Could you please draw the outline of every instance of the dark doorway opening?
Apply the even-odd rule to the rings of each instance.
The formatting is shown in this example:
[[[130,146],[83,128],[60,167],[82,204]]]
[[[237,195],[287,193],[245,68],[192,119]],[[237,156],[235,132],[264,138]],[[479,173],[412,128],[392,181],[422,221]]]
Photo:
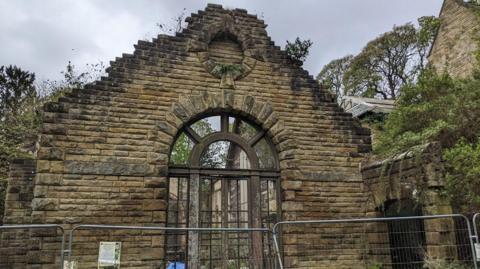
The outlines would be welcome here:
[[[424,221],[420,219],[414,219],[410,220],[397,220],[388,222],[388,231],[390,246],[390,251],[392,266],[393,269],[422,269],[424,264],[425,248],[426,243]],[[422,216],[423,214],[421,207],[413,201],[409,200],[395,200],[386,203],[384,213],[386,217],[397,217]]]

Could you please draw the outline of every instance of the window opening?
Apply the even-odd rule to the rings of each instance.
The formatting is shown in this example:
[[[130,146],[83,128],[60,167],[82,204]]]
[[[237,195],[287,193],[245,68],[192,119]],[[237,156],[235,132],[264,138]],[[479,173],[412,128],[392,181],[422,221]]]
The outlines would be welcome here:
[[[279,194],[279,174],[275,150],[262,129],[237,115],[221,114],[203,118],[185,126],[181,129],[172,149],[170,159],[167,225],[171,227],[191,227],[196,223],[197,227],[224,227],[237,228],[258,227],[271,228],[274,223],[279,220],[280,213]],[[219,233],[200,233],[198,236],[199,250],[189,249],[189,233],[174,233],[168,232],[166,242],[166,262],[182,262],[203,268],[275,268],[274,255],[270,235],[257,232]],[[190,199],[198,199],[198,208],[188,206],[192,204]]]

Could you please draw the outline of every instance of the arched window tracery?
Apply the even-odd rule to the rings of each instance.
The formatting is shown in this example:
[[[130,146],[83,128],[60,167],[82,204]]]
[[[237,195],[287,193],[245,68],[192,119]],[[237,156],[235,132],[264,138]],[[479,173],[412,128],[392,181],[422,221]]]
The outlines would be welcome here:
[[[274,146],[262,128],[241,115],[222,113],[212,113],[186,124],[178,133],[170,154],[167,221],[167,226],[175,227],[232,228],[254,228],[263,227],[270,228],[273,223],[279,220],[280,213],[279,200],[279,180],[278,161]],[[182,261],[189,265],[189,268],[239,268],[246,266],[253,268],[273,268],[273,251],[269,235],[256,232],[248,233],[211,233],[203,235],[191,233],[167,233],[166,246],[166,261]]]

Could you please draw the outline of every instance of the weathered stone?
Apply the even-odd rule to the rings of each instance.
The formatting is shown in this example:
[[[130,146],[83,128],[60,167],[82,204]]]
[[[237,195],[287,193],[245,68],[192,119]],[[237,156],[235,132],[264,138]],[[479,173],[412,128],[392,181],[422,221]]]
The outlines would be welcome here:
[[[463,78],[471,75],[478,63],[476,57],[476,51],[478,51],[478,40],[480,36],[480,17],[478,14],[478,7],[476,3],[469,3],[459,0],[445,0],[439,17],[441,22],[438,32],[434,41],[428,57],[429,63],[441,73],[448,72],[451,76]]]
[[[126,163],[100,162],[85,162],[71,161],[67,161],[65,165],[65,171],[68,173],[79,174],[102,175],[147,175],[151,172],[150,170],[150,166],[145,164],[130,164]]]
[[[57,210],[58,208],[58,201],[57,199],[43,198],[34,198],[32,202],[32,210],[43,211],[48,211]]]
[[[150,188],[163,188],[167,187],[167,179],[165,178],[154,178],[150,179],[145,179],[145,187]]]
[[[175,135],[177,130],[171,125],[165,122],[160,122],[157,124],[158,130],[171,135],[172,136],[174,136]]]
[[[172,170],[168,165],[170,152],[182,127],[205,116],[223,113],[249,121],[267,134],[265,139],[272,142],[280,172],[280,191],[271,194],[281,199],[276,207],[284,220],[365,216],[366,196],[358,166],[362,158],[361,152],[370,149],[368,134],[347,114],[340,110],[326,89],[321,89],[313,78],[287,60],[285,53],[273,45],[265,30],[265,23],[242,10],[227,10],[217,5],[209,5],[206,10],[191,16],[189,26],[178,36],[160,36],[152,42],[139,42],[132,55],[126,54],[112,62],[107,77],[81,90],[77,90],[51,105],[40,138],[37,159],[27,168],[26,163],[12,165],[5,220],[14,223],[60,223],[70,230],[74,224],[93,223],[131,225],[153,225],[164,226],[167,219],[168,202],[176,196],[168,190],[174,187],[168,177]],[[153,235],[148,232],[122,231],[120,238],[102,233],[79,231],[74,240],[84,243],[103,240],[124,242],[122,252],[122,268],[160,268],[159,261],[164,261],[164,233]],[[37,257],[47,248],[58,251],[58,244],[41,237],[32,239],[34,248],[22,250],[23,255],[14,255],[19,268],[25,268],[26,256]],[[240,74],[227,76],[235,83],[235,89],[220,87],[220,80],[225,74],[214,75],[211,70],[223,63],[225,68],[235,65],[244,67]],[[359,253],[339,252],[339,258],[323,268],[352,268],[351,263],[358,265]],[[93,246],[74,250],[83,267],[92,268],[97,266],[94,260],[99,250]],[[47,257],[36,264],[34,258],[29,265],[55,269],[58,265]],[[188,194],[190,210],[199,209],[199,191]],[[305,268],[317,268],[317,255],[303,257]],[[306,242],[319,239],[320,231],[303,231]],[[285,256],[286,264],[302,264],[298,257]],[[296,231],[285,234],[288,241],[297,244],[302,239],[292,236]],[[261,198],[254,195],[252,200],[259,202]],[[189,225],[200,225],[197,219]],[[256,212],[259,208],[250,208],[249,212]],[[292,88],[292,79],[299,88]]]

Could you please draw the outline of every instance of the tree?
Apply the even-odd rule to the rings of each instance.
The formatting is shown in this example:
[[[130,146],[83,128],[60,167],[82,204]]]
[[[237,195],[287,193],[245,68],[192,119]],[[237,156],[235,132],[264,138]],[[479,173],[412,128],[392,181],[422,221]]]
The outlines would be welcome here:
[[[412,75],[412,71],[409,67],[409,60],[413,57],[416,32],[415,27],[408,23],[407,25],[396,27],[390,32],[384,34],[378,38],[369,42],[362,52],[353,59],[350,68],[345,75],[347,90],[350,94],[372,97],[378,96],[384,99],[396,99],[399,90],[402,85],[410,82]]]
[[[2,116],[0,120],[5,120],[5,116],[10,113],[17,114],[20,110],[21,104],[36,96],[36,92],[34,84],[35,78],[35,74],[23,70],[18,67],[10,65],[9,67],[3,66],[0,67],[0,112]]]
[[[440,21],[437,17],[429,16],[425,16],[418,19],[419,27],[417,31],[417,44],[418,62],[416,65],[418,70],[417,71],[418,74],[422,73],[428,65],[428,54],[435,39],[437,33],[440,26]]]
[[[480,142],[469,143],[461,139],[454,147],[444,150],[444,159],[447,172],[446,177],[446,185],[447,193],[457,211],[467,213],[478,212],[480,205],[480,187],[477,180],[480,178]]]
[[[0,110],[1,114],[0,121],[0,178],[5,178],[8,171],[8,164],[11,159],[17,157],[22,154],[19,148],[26,138],[32,135],[36,131],[39,120],[39,115],[37,109],[38,98],[34,84],[35,80],[35,74],[21,69],[15,66],[2,66],[0,69]]]
[[[323,86],[331,90],[337,97],[337,99],[341,99],[341,98],[345,93],[344,76],[345,72],[349,69],[351,62],[354,56],[352,55],[347,55],[347,56],[332,61],[323,67],[320,73],[318,74],[317,79]]]
[[[201,157],[200,162],[203,167],[216,168],[234,168],[235,165],[241,148],[235,144],[228,141],[218,141],[209,145],[207,149]],[[170,163],[174,165],[188,165],[189,158],[194,145],[193,141],[184,133],[181,133],[177,139],[172,149]],[[258,133],[258,129],[245,122],[238,119],[231,123],[229,128],[235,133],[245,137],[252,137]],[[255,147],[261,165],[269,168],[273,166],[273,158],[268,143],[263,143],[262,139]],[[211,122],[207,118],[198,121],[189,126],[201,137],[216,132],[212,126]]]
[[[401,96],[397,103],[397,108],[389,116],[385,126],[385,131],[380,138],[379,151],[401,151],[415,145],[423,144],[430,141],[439,141],[444,148],[450,148],[463,139],[469,143],[476,143],[480,132],[480,77],[480,73],[470,79],[462,80],[450,78],[447,74],[437,75],[432,69],[423,73],[416,84],[411,83],[403,87]]]
[[[48,80],[36,85],[35,78],[35,74],[21,69],[15,66],[0,67],[0,182],[0,220],[2,219],[3,213],[3,206],[7,176],[10,162],[16,158],[30,158],[34,147],[40,125],[42,120],[40,111],[45,103],[56,99],[64,94],[74,88],[83,88],[85,84],[99,78],[103,71],[103,64],[87,64],[85,71],[80,73],[76,72],[74,65],[70,61],[67,65],[66,70],[62,72],[64,79],[60,81],[50,81]]]
[[[4,208],[5,191],[10,161],[15,158],[28,155],[21,149],[23,143],[37,131],[40,116],[37,112],[36,107],[37,96],[34,84],[35,78],[35,74],[21,69],[15,66],[1,66],[0,69],[0,168],[0,224],[2,219]]]
[[[308,56],[310,47],[314,44],[311,40],[301,40],[298,36],[293,43],[289,42],[288,40],[286,45],[285,50],[288,56],[293,60],[302,63],[305,61],[307,56]]]
[[[454,79],[445,74],[437,74],[434,70],[426,69],[419,77],[417,83],[409,83],[402,88],[400,97],[397,102],[397,109],[390,114],[385,123],[384,133],[380,133],[374,150],[379,154],[390,155],[402,152],[414,146],[436,141],[440,143],[443,149],[446,171],[447,187],[446,191],[457,211],[465,212],[480,209],[480,189],[477,182],[480,175],[480,71],[476,71],[472,77],[467,79]]]
[[[201,159],[202,166],[212,168],[221,168],[225,163],[227,156],[228,143],[224,141],[219,141],[219,142],[211,144],[204,154]],[[170,163],[177,165],[187,165],[189,160],[190,154],[193,148],[194,144],[192,140],[184,133],[181,133],[173,147],[171,155]],[[215,132],[210,122],[204,119],[205,120],[200,120],[194,123],[191,127],[201,138],[211,133]]]
[[[439,26],[439,22],[437,18],[433,17],[423,17],[418,20],[419,24],[417,29],[411,22],[401,26],[396,26],[390,31],[369,42],[360,53],[351,60],[350,65],[347,70],[343,75],[343,84],[348,95],[356,95],[368,97],[378,97],[384,99],[396,99],[402,86],[415,81],[420,73],[424,70],[427,64],[427,55]]]

